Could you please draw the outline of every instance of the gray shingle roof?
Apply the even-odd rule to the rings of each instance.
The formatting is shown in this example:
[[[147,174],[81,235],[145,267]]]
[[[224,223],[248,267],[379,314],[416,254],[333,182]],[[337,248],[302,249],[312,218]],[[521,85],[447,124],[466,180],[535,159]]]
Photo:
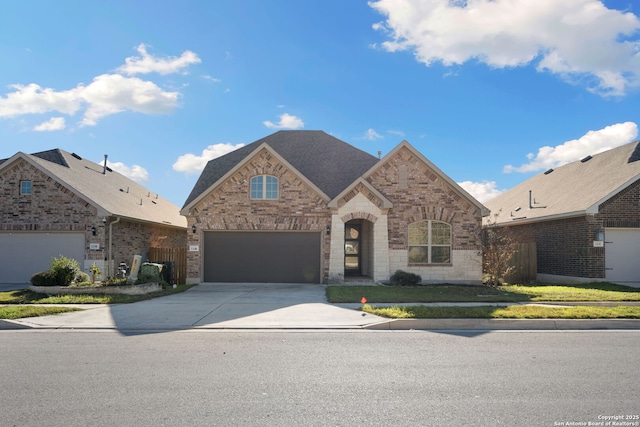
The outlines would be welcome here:
[[[565,165],[535,176],[485,203],[491,211],[491,222],[495,217],[498,223],[513,223],[534,221],[597,212],[598,206],[640,178],[640,141],[636,141]],[[530,203],[529,191],[531,191],[531,208]]]
[[[179,214],[179,207],[164,199],[134,181],[110,169],[104,170],[103,166],[62,150],[54,149],[32,154],[18,153],[10,159],[0,160],[0,172],[5,164],[18,156],[26,159],[73,191],[77,195],[97,208],[99,216],[119,216],[141,221],[181,227],[187,227],[186,218]]]
[[[215,183],[256,149],[264,143],[268,145],[329,197],[333,198],[373,166],[379,159],[340,140],[322,131],[312,130],[283,130],[270,135],[225,155],[209,161],[183,206],[187,206],[210,188]]]

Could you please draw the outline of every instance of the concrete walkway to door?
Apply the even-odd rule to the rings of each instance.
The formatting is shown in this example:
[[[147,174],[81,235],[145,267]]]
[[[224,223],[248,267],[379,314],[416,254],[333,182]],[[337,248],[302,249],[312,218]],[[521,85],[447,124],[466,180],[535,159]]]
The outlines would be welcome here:
[[[363,313],[350,308],[340,307],[327,303],[324,285],[312,284],[211,284],[203,283],[181,293],[130,304],[83,306],[83,311],[11,321],[27,327],[38,328],[94,329],[143,330],[170,330],[200,328],[211,329],[340,329],[360,328],[385,321],[380,317]]]

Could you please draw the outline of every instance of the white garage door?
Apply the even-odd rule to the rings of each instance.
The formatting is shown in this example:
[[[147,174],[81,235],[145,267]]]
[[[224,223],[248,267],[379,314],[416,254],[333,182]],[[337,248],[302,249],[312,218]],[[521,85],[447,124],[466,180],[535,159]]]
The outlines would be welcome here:
[[[76,259],[82,267],[85,253],[85,240],[84,233],[49,233],[27,232],[17,233],[0,233],[0,283],[28,283],[31,276],[37,272],[48,270],[53,257],[63,256]]]
[[[606,280],[614,283],[627,284],[640,284],[640,229],[607,228],[605,231],[606,250],[605,255]]]

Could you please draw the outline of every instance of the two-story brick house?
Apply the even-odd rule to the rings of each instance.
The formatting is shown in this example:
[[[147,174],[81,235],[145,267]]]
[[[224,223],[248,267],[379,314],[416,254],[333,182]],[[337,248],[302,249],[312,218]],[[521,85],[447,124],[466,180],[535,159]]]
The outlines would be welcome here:
[[[421,274],[424,283],[438,282],[480,284],[482,275],[481,256],[477,233],[488,210],[404,140],[381,160],[321,131],[279,131],[208,163],[180,212],[188,219],[188,282],[284,282],[339,283],[354,277],[379,281],[386,280],[397,269]]]
[[[105,276],[114,276],[114,266],[121,262],[131,264],[134,255],[143,255],[143,262],[150,247],[178,248],[186,246],[186,220],[179,212],[179,207],[108,167],[83,159],[79,155],[57,149],[31,154],[19,152],[10,158],[0,161],[0,283],[26,283],[34,273],[48,269],[52,259],[61,255],[77,260],[85,270],[95,262]]]

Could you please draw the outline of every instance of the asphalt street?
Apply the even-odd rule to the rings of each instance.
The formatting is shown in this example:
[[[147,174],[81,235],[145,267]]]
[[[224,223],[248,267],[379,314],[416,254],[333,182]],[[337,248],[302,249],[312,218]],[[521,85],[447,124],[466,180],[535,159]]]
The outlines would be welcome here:
[[[122,425],[151,426],[283,426],[287,425],[348,426],[356,425],[451,426],[554,426],[603,421],[605,417],[620,416],[637,417],[640,412],[640,374],[638,370],[640,331],[458,331],[436,332],[414,331],[285,331],[189,330],[160,333],[124,335],[114,330],[0,330],[0,385],[0,426],[105,426]]]

